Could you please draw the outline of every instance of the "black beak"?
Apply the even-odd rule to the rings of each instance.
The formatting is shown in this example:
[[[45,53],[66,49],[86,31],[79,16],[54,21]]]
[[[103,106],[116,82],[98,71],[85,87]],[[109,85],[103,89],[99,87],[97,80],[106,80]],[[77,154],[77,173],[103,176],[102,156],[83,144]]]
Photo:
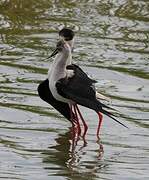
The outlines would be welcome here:
[[[64,45],[65,41],[63,40],[61,40],[57,42],[57,46],[55,50],[53,52],[48,58],[47,56],[47,59],[52,57],[56,55],[56,54],[62,50],[62,46]]]
[[[47,57],[47,59],[52,57],[56,55],[59,51],[58,52],[58,48],[57,47],[49,57]]]

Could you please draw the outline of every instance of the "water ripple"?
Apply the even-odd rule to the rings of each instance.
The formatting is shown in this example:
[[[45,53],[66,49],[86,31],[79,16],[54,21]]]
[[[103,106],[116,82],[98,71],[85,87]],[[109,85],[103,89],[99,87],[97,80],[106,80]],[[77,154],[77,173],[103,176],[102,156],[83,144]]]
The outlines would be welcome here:
[[[55,179],[78,179],[82,180],[91,179],[103,179],[107,180],[116,179],[131,179],[135,180],[139,179],[148,180],[148,171],[149,153],[148,149],[149,107],[149,82],[148,67],[149,42],[148,23],[149,19],[148,2],[144,0],[136,1],[129,1],[125,0],[119,1],[78,0],[62,1],[39,1],[29,0],[19,2],[4,0],[0,2],[0,56],[0,115],[0,178],[5,179]],[[111,98],[111,102],[106,103],[116,109],[116,114],[118,119],[128,125],[129,129],[124,129],[107,117],[105,117],[101,131],[101,138],[98,142],[94,133],[98,125],[96,114],[92,111],[80,107],[89,128],[86,139],[87,143],[81,138],[77,141],[75,146],[73,146],[73,140],[70,128],[71,124],[49,105],[39,99],[37,92],[38,84],[47,77],[47,71],[53,59],[46,59],[55,47],[58,37],[57,32],[64,26],[70,27],[76,32],[75,45],[73,56],[73,62],[83,67],[81,68],[99,82],[96,85],[98,91]]]

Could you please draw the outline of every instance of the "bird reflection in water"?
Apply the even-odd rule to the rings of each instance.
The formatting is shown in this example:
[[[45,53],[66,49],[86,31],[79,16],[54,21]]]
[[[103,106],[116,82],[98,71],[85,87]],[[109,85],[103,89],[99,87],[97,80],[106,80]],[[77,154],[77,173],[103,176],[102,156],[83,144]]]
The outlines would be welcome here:
[[[82,145],[79,146],[81,147],[77,150],[80,151],[87,146],[86,136],[84,136],[84,134],[81,136],[80,137],[81,133],[81,128],[79,128],[74,126],[73,125],[70,129],[71,138],[70,143],[71,141],[71,148],[70,148],[73,155],[73,151],[75,155],[75,151],[77,148],[77,143],[82,140]],[[100,159],[104,151],[103,150],[103,146],[100,141],[100,139],[101,138],[97,137],[97,141],[96,142],[99,146],[99,150],[98,148],[99,156],[98,154],[99,159]]]
[[[52,164],[51,163],[57,166],[64,167],[64,166],[70,170],[78,169],[79,166],[80,168],[80,164],[82,164],[84,160],[83,160],[87,155],[87,154],[91,147],[89,146],[84,137],[82,137],[75,135],[78,133],[74,132],[74,133],[72,132],[76,130],[71,128],[70,127],[69,131],[64,134],[59,134],[59,135],[55,140],[57,144],[57,145],[50,147],[51,148],[43,153],[47,155],[44,159],[43,162]],[[100,141],[101,140],[98,140],[96,146],[97,144],[97,149],[91,150],[91,151],[96,153],[97,151],[97,154],[93,163],[91,163],[91,165],[100,167],[99,166],[101,158],[102,160],[103,152],[103,146]],[[95,143],[92,147],[93,148],[95,147]],[[92,167],[93,169],[95,168],[93,167]],[[95,163],[94,165],[92,164]]]

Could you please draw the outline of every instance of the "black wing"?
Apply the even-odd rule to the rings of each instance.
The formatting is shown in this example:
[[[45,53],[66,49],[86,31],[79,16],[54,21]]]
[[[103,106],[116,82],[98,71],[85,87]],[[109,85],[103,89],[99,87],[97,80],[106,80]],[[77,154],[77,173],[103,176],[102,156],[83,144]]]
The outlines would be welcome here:
[[[95,83],[97,83],[97,81],[92,79],[88,77],[86,73],[78,66],[74,64],[70,65],[69,65],[66,67],[66,69],[71,70],[73,70],[75,73],[75,79],[76,77],[79,82],[83,81],[83,83],[85,83],[89,85],[91,85]]]
[[[78,66],[73,64],[73,65],[66,66],[68,70],[73,70],[74,72],[74,76],[70,78],[63,78],[59,80],[56,84],[56,86],[58,90],[58,92],[66,98],[68,98],[69,94],[69,93],[74,94],[74,96],[87,98],[91,99],[95,99],[96,92],[95,91],[94,85],[96,82],[97,81],[93,80],[87,76],[87,74]],[[65,91],[62,89],[65,88]]]
[[[102,108],[106,108],[111,109],[111,108],[103,104],[99,101],[96,98],[96,94],[94,86],[95,81],[89,78],[85,72],[79,67],[76,65],[70,65],[66,68],[69,69],[74,70],[74,76],[70,78],[63,78],[57,81],[56,86],[58,93],[62,96],[68,99],[70,99],[76,103],[94,110],[98,113],[99,112],[101,112],[108,116],[117,122],[125,127],[128,127],[126,126],[113,117],[115,115]]]
[[[66,118],[71,121],[71,117],[69,105],[66,103],[61,102],[56,100],[53,96],[49,88],[49,82],[47,78],[46,80],[40,83],[38,87],[38,93],[41,99],[45,101],[52,106],[58,111]]]
[[[71,65],[67,66],[67,69],[75,71],[74,72],[74,76],[70,78],[63,78],[58,81],[57,81],[56,85],[58,93],[64,97],[68,99],[70,99],[74,101],[78,104],[88,107],[95,110],[99,109],[99,102],[98,105],[98,109],[97,106],[97,102],[95,89],[94,85],[96,82],[96,81],[88,77],[86,73],[79,67],[78,66],[73,64],[74,65]]]

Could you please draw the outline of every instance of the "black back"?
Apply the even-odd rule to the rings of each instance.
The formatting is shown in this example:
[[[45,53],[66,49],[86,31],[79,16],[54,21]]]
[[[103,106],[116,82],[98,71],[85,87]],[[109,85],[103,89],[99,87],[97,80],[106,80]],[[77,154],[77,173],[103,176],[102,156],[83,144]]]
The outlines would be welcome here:
[[[47,78],[46,80],[40,83],[38,87],[38,93],[41,99],[45,101],[52,106],[58,111],[66,118],[70,121],[71,121],[71,117],[69,105],[66,103],[58,101],[54,98],[49,88],[49,82]]]
[[[85,72],[78,66],[73,64],[74,65],[71,65],[67,66],[67,70],[68,69],[74,70],[74,76],[70,78],[63,78],[59,80],[56,84],[57,90],[59,94],[68,99],[70,99],[79,104],[84,106],[96,110],[94,111],[99,111],[102,107],[101,103],[98,100],[97,102],[96,96],[95,87],[94,85],[96,81],[89,78]]]

